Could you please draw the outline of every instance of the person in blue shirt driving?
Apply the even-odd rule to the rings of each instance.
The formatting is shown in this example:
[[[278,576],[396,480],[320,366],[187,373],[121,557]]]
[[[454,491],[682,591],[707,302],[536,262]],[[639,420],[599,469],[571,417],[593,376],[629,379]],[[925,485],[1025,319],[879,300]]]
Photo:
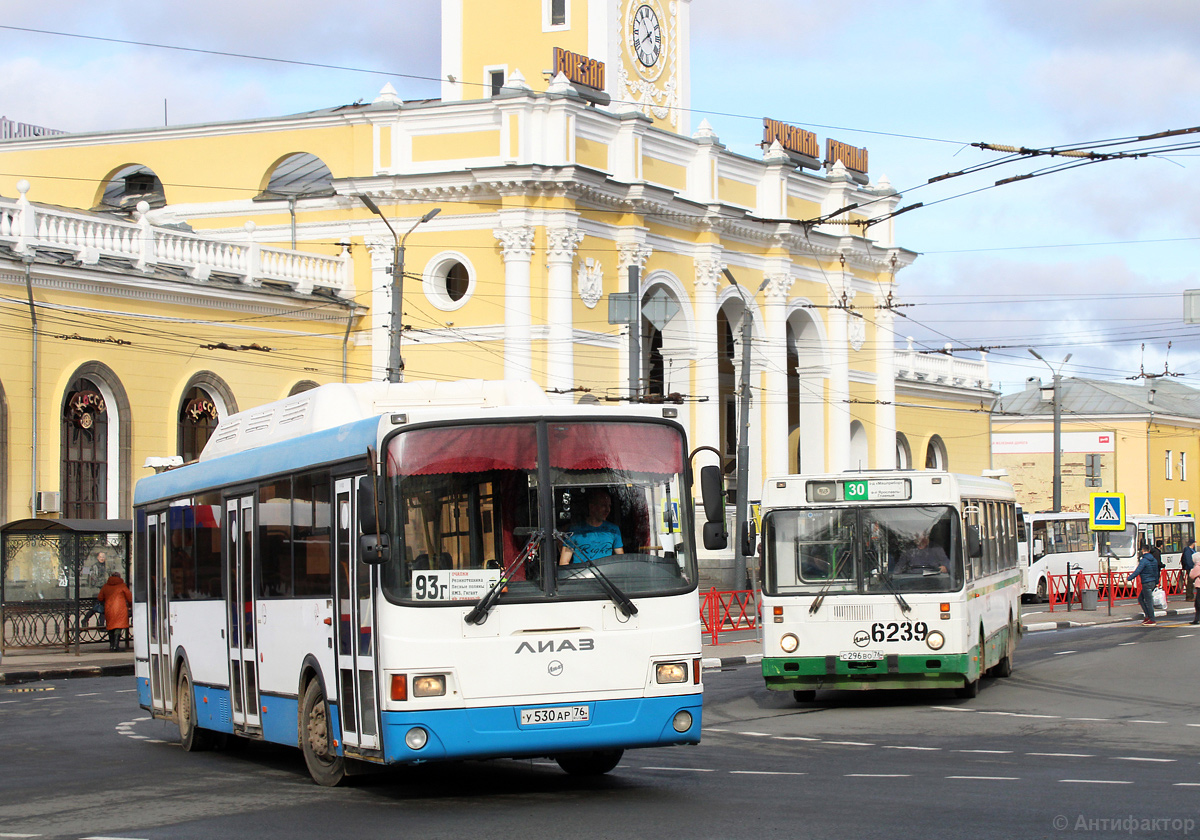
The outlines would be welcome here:
[[[577,550],[565,545],[560,554],[559,565],[584,562],[623,553],[623,543],[620,531],[616,525],[607,521],[612,505],[612,500],[607,490],[603,488],[592,488],[587,495],[587,514],[584,522],[575,527],[570,538],[572,544]]]

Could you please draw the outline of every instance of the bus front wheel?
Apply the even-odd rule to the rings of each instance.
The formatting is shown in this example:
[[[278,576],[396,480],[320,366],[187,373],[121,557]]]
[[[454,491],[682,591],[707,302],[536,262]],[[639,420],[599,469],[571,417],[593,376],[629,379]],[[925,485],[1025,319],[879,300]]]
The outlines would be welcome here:
[[[1036,592],[1036,603],[1046,603],[1048,600],[1046,580],[1044,578],[1039,580]]]
[[[213,732],[198,727],[190,672],[187,665],[182,665],[178,676],[175,702],[176,708],[176,717],[180,735],[181,746],[188,752],[208,750],[214,745]]]
[[[623,755],[623,749],[599,750],[583,752],[561,754],[555,758],[561,769],[570,775],[590,776],[603,775],[616,767]]]
[[[794,701],[800,703],[815,701],[816,691],[814,690],[793,690],[792,693]]]
[[[336,786],[342,783],[346,775],[344,758],[336,754],[328,707],[318,680],[314,679],[306,686],[301,706],[300,733],[301,745],[308,771],[315,783],[324,786]]]

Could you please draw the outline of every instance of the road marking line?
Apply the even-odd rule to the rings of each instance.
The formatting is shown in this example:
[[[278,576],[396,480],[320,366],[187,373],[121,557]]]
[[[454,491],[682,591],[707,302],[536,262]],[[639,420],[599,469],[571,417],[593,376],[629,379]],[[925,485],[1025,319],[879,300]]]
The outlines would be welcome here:
[[[0,838],[26,838],[39,837],[44,835],[37,834],[9,833],[0,833]]]
[[[1125,643],[1119,643],[1118,646],[1130,646],[1138,644],[1135,642],[1127,642]]]
[[[1130,723],[1147,724],[1166,724],[1166,721],[1146,720],[1131,720]]]
[[[757,737],[772,737],[770,733],[759,732],[751,731],[739,731],[737,734],[748,736]]]
[[[1025,755],[1032,756],[1057,757],[1093,758],[1096,755],[1088,754],[1058,753],[1029,752]]]
[[[0,704],[6,704],[19,702],[16,700],[4,700],[0,702]],[[23,835],[10,835],[0,834],[0,837],[13,836],[25,836]]]
[[[1099,780],[1077,779],[1060,779],[1060,783],[1094,784],[1112,784],[1125,785],[1132,784],[1132,781],[1122,780]]]
[[[1186,634],[1178,636],[1178,638],[1190,638],[1194,636],[1196,634],[1194,634],[1188,633],[1190,634]]]
[[[922,746],[913,746],[891,745],[883,745],[882,748],[889,749],[914,750],[921,751],[940,751],[941,748]]]
[[[976,776],[954,775],[944,777],[948,779],[975,780],[1019,780],[1020,777],[985,776]]]
[[[954,752],[967,753],[992,754],[1010,754],[1014,751],[1008,750],[973,749],[958,749]]]
[[[782,740],[816,742],[820,742],[822,739],[802,736],[784,736],[774,736],[775,739]]]
[[[1063,655],[1072,654],[1078,652],[1075,650],[1065,650],[1067,651],[1062,651],[1052,654],[1056,656]]]
[[[931,706],[930,709],[959,712],[974,712],[974,709],[940,706]]]
[[[875,746],[875,744],[871,743],[848,741],[826,741],[825,743],[833,745],[840,745],[857,746],[868,747]]]
[[[707,732],[726,733],[730,731],[726,729],[721,728],[703,727],[703,731]]]
[[[84,693],[75,695],[76,697],[80,697],[97,696],[100,692],[93,692],[91,693]]]
[[[1117,756],[1112,758],[1115,760],[1122,760],[1147,762],[1164,763],[1175,763],[1175,759],[1143,757],[1127,757]]]
[[[679,767],[657,766],[647,766],[640,769],[647,770],[665,771],[688,772],[694,772],[703,773],[714,772],[714,770],[710,768],[695,768]]]
[[[1200,783],[1194,782],[1182,782],[1178,783],[1174,783],[1174,786],[1183,786],[1196,787],[1200,787]]]
[[[734,770],[729,772],[732,774],[755,775],[790,776],[808,775],[804,772],[784,771],[760,771]]]
[[[1074,717],[1072,718],[1066,718],[1070,721],[1089,722],[1112,722],[1112,719],[1093,718],[1079,717]]]
[[[901,778],[910,777],[911,774],[882,774],[860,773],[852,773],[850,774],[845,774],[845,777],[879,778]]]

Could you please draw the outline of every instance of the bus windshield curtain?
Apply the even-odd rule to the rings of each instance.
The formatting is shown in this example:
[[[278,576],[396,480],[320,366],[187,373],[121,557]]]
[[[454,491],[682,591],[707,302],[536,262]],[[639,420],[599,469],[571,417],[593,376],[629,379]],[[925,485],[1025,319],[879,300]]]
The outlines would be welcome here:
[[[389,448],[388,474],[408,476],[510,470],[531,471],[536,469],[536,434],[534,425],[502,425],[498,424],[417,430],[400,435]],[[565,423],[550,424],[550,446],[552,465],[556,469],[574,471],[614,470],[673,475],[682,471],[682,455],[679,436],[673,429],[653,424],[601,423]]]

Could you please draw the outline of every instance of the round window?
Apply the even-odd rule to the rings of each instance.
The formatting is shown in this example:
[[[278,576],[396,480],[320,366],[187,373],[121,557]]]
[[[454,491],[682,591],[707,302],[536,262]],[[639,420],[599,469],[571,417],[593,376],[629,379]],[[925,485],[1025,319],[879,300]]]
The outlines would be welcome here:
[[[466,266],[459,262],[455,262],[447,269],[445,277],[445,293],[450,300],[457,302],[465,296],[468,290],[470,279]]]

